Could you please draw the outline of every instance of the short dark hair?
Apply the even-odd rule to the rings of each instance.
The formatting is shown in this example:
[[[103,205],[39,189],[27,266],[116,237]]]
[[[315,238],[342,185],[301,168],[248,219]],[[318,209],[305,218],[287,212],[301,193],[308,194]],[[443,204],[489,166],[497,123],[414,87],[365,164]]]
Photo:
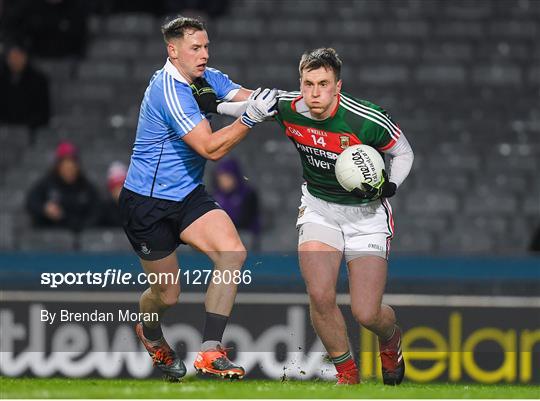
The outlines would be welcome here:
[[[301,58],[299,66],[299,72],[301,77],[303,70],[311,71],[322,67],[333,70],[337,81],[340,78],[342,62],[337,53],[333,48],[318,48],[304,53]]]
[[[165,42],[168,43],[172,39],[183,38],[187,30],[191,30],[202,31],[207,29],[204,24],[201,20],[194,18],[179,16],[165,22],[161,27],[161,31],[163,35]]]

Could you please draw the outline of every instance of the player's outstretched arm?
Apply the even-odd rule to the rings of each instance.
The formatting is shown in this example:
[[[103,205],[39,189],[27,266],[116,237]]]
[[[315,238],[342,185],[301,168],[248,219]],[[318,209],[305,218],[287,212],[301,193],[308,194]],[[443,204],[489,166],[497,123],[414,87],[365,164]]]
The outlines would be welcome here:
[[[234,102],[242,102],[247,101],[247,100],[254,91],[246,88],[241,87],[229,103]]]
[[[220,103],[217,106],[217,114],[224,115],[235,118],[241,117],[247,108],[247,101],[254,91],[244,88],[240,88],[233,98],[229,101]]]
[[[238,102],[222,102],[217,105],[217,114],[223,115],[235,118],[241,117],[244,112],[246,111],[247,107],[247,101],[240,101]]]
[[[243,139],[254,125],[263,121],[277,113],[273,109],[276,103],[276,99],[277,91],[268,89],[262,90],[260,88],[252,94],[248,100],[245,112],[235,121],[231,124],[213,133],[207,120],[205,119],[198,124],[187,134],[181,138],[198,153],[202,156],[210,160],[218,160],[224,156],[237,144]]]
[[[191,84],[193,95],[201,111],[207,113],[211,113],[225,115],[236,118],[240,117],[247,110],[247,100],[253,92],[245,88],[240,88],[231,100],[226,102],[220,102],[215,91],[205,78],[200,77]]]
[[[247,107],[247,101],[235,101],[236,95],[231,102],[227,102],[217,103],[217,98],[215,109],[218,114],[236,118],[240,117],[245,111]],[[277,89],[277,95],[278,101],[281,96],[285,95],[290,92]],[[245,89],[244,87],[239,90],[244,90],[248,93],[252,93],[254,92]],[[273,121],[273,118],[267,118],[266,121]],[[202,108],[200,103],[201,110],[206,111]],[[199,102],[197,99],[196,97],[197,102]]]
[[[220,102],[217,97],[216,93],[207,80],[202,77],[194,81],[191,85],[193,91],[193,95],[201,111],[208,113],[218,114],[236,118],[241,117],[247,108],[247,101],[254,91],[244,88],[240,88],[233,98],[229,101],[225,102]],[[277,98],[288,93],[287,91],[277,90]]]

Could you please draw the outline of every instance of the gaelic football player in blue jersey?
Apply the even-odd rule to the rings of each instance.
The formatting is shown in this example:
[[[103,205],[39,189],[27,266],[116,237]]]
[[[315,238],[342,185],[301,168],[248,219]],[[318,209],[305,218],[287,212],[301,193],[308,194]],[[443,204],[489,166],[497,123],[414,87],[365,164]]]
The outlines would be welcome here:
[[[214,269],[230,270],[231,277],[242,268],[247,253],[230,218],[206,191],[202,181],[206,159],[217,160],[225,155],[246,136],[254,125],[272,116],[276,100],[276,91],[267,89],[252,92],[231,81],[224,73],[207,67],[209,56],[209,40],[204,25],[197,19],[179,17],[163,25],[162,31],[167,48],[168,57],[163,68],[155,73],[150,81],[141,105],[136,136],[127,177],[119,201],[124,229],[147,274],[171,273],[176,277],[179,268],[175,252],[179,244],[186,244],[205,253],[214,262]],[[206,318],[202,345],[194,365],[197,370],[209,374],[241,378],[245,373],[243,368],[232,363],[221,344],[222,336],[232,309],[237,289],[235,283],[215,285],[211,280],[206,295]],[[136,333],[150,354],[155,365],[171,378],[178,379],[185,375],[186,367],[164,339],[159,321],[137,323]],[[235,104],[242,105],[238,109],[239,119],[214,133],[195,99],[192,90],[198,80],[203,80],[213,88],[215,96],[229,107],[227,114],[234,114]],[[161,317],[166,310],[177,303],[180,293],[180,284],[167,282],[150,286],[140,297],[140,311],[144,313],[156,313]]]

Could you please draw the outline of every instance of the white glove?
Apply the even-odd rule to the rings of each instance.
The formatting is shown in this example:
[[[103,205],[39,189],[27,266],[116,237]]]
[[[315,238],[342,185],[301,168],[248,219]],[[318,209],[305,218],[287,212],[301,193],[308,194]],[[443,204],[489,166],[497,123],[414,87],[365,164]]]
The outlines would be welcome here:
[[[273,116],[278,112],[274,108],[277,102],[277,89],[263,89],[259,88],[251,94],[247,101],[247,108],[241,117],[241,122],[250,128],[251,128],[257,123],[263,122],[268,118]]]

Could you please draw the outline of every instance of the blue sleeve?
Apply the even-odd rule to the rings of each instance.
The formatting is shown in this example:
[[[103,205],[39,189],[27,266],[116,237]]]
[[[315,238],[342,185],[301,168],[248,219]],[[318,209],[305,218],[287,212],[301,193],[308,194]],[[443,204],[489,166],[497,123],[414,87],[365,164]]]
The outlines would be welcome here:
[[[188,133],[205,118],[201,113],[199,107],[194,98],[190,87],[181,83],[175,82],[171,77],[171,81],[169,81],[164,92],[165,100],[165,104],[164,109],[167,122],[181,138]]]
[[[216,69],[211,68],[207,68],[204,74],[205,78],[212,87],[216,93],[219,100],[230,100],[235,94],[230,92],[241,88],[241,86],[233,82],[227,75]],[[228,96],[230,93],[232,96]]]

